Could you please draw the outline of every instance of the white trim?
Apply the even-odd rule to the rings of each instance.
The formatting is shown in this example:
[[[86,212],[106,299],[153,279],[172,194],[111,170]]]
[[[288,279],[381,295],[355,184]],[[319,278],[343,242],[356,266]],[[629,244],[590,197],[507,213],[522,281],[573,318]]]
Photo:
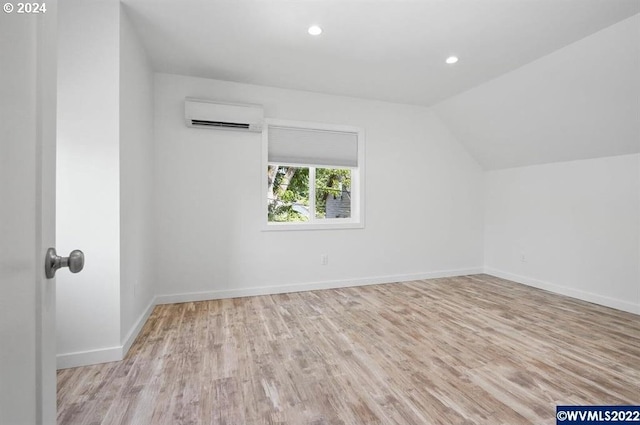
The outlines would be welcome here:
[[[316,216],[316,167],[312,166],[309,169],[309,195],[308,193],[309,201],[309,222],[315,225],[317,221]],[[353,170],[350,170],[350,174],[353,174]],[[353,201],[350,203],[353,204]],[[270,223],[266,223],[269,225]]]
[[[483,273],[483,268],[473,268],[419,273],[362,278],[339,280],[268,286],[231,289],[224,289],[211,291],[158,295],[156,299],[156,304],[167,304],[222,299],[264,295],[270,295],[306,291],[342,288],[389,283],[393,283],[436,278],[460,276]]]
[[[364,223],[361,222],[347,221],[343,219],[323,219],[327,220],[322,222],[316,221],[312,223],[276,222],[265,224],[261,230],[266,232],[273,231],[304,230],[325,230],[348,229],[360,229],[364,228]]]
[[[268,187],[268,124],[269,120],[265,119],[265,122],[263,126],[261,141],[262,152],[261,163],[262,167],[261,176],[261,184],[260,189],[258,192],[261,205],[261,229],[265,230],[267,226],[266,223],[268,220],[268,195],[267,191]]]
[[[123,345],[98,349],[69,353],[57,354],[57,370],[63,369],[91,365],[110,362],[120,361],[124,358],[146,322],[156,305],[156,298],[154,297],[131,329],[124,341]]]
[[[537,288],[589,302],[612,308],[636,314],[640,314],[640,304],[635,304],[630,302],[579,290],[556,284],[547,282],[524,276],[514,274],[496,269],[485,267],[483,273]]]
[[[113,362],[122,360],[122,346],[117,346],[91,350],[61,354],[57,354],[57,369],[63,369],[82,366],[92,365],[102,363]]]
[[[144,311],[139,317],[135,324],[130,330],[123,342],[122,349],[122,357],[126,356],[133,343],[142,329],[142,328],[151,314],[156,304],[155,296],[153,297]]]

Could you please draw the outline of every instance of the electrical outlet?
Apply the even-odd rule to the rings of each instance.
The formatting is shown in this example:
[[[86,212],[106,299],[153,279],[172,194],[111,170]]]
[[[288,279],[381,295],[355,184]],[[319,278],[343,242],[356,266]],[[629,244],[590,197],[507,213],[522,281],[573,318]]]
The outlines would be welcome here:
[[[321,254],[321,258],[320,261],[321,265],[325,266],[328,265],[328,254]]]

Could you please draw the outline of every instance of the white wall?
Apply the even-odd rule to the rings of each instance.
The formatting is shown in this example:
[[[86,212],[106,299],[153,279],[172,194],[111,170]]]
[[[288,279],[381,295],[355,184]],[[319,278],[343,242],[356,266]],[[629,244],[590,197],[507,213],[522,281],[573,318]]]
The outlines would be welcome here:
[[[121,10],[120,21],[120,227],[120,320],[121,343],[126,350],[135,337],[139,325],[143,323],[150,304],[154,295],[151,251],[153,246],[153,237],[151,231],[152,204],[153,128],[153,75],[147,57],[136,32],[124,10]]]
[[[640,15],[635,15],[511,72],[436,105],[435,110],[451,131],[485,169],[497,169],[546,163],[629,154],[640,152],[640,39]]]
[[[488,273],[575,297],[640,314],[640,154],[525,167],[487,172],[485,180],[485,266]]]
[[[95,360],[101,360],[100,355],[112,355],[109,349],[120,345],[120,275],[119,104],[119,1],[88,2],[79,0],[68,0],[59,4],[59,25],[57,187],[57,248],[59,254],[67,255],[72,249],[82,249],[86,257],[85,269],[80,273],[72,276],[66,269],[57,273],[57,293],[58,365],[63,366],[73,361],[73,353],[106,348]]]
[[[159,295],[192,294],[187,296],[160,297],[161,302],[348,284],[477,271],[482,265],[482,171],[430,110],[426,108],[156,73],[155,110],[155,180],[156,290]],[[314,231],[264,232],[260,230],[262,193],[261,138],[259,134],[187,128],[184,123],[183,102],[186,96],[263,104],[267,117],[353,125],[366,128],[366,227],[362,229]],[[321,253],[329,254],[329,266],[320,266]]]

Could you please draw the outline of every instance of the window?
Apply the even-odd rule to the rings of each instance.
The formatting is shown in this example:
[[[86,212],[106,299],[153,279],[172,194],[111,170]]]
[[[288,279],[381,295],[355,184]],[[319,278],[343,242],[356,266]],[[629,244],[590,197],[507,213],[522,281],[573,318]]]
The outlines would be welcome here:
[[[265,230],[323,229],[363,227],[363,202],[364,138],[362,129],[342,126],[274,120],[267,120],[263,134],[264,180],[262,185],[265,195]]]

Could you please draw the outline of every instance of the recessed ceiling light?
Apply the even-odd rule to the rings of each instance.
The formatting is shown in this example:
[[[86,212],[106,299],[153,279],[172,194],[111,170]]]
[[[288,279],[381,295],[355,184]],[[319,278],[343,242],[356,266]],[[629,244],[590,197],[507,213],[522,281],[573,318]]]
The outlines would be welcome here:
[[[460,59],[456,56],[451,56],[447,58],[446,61],[447,64],[455,64]]]
[[[322,32],[322,28],[316,25],[315,25],[308,27],[308,33],[311,35],[315,35],[313,36],[320,35]]]

